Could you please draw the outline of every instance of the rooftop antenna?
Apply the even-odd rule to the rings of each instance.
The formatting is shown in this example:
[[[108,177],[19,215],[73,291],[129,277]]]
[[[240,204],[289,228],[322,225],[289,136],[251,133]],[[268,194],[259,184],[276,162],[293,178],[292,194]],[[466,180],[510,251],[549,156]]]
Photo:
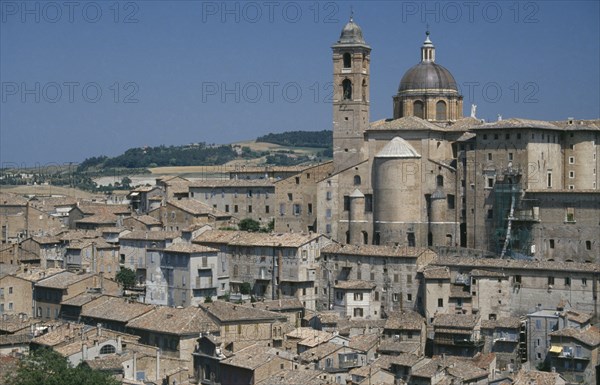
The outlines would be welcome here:
[[[350,11],[351,9],[350,16],[350,22],[353,22],[353,7],[351,4]]]

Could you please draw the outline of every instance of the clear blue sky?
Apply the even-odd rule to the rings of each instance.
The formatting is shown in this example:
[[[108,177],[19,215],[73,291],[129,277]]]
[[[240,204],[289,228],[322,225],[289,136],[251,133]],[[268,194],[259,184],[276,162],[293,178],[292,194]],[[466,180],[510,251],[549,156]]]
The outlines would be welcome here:
[[[496,116],[554,120],[570,117],[593,119],[600,117],[599,1],[465,2],[380,1],[297,2],[147,1],[81,1],[74,4],[0,0],[0,74],[2,97],[0,108],[0,161],[1,165],[79,162],[90,156],[119,154],[130,147],[185,144],[194,142],[227,143],[249,139],[270,132],[332,129],[331,105],[328,101],[331,77],[331,48],[353,8],[355,21],[362,27],[367,43],[371,45],[371,121],[392,115],[392,98],[405,71],[419,61],[419,50],[428,23],[437,52],[437,62],[452,71],[464,94],[465,115],[469,115],[470,103],[478,104],[478,117],[495,120]]]

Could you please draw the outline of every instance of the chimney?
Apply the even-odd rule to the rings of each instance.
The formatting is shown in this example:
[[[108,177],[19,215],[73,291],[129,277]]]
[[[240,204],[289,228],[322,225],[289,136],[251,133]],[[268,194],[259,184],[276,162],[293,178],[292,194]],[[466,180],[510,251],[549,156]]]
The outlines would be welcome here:
[[[102,336],[102,325],[101,323],[97,323],[97,336],[100,337]]]

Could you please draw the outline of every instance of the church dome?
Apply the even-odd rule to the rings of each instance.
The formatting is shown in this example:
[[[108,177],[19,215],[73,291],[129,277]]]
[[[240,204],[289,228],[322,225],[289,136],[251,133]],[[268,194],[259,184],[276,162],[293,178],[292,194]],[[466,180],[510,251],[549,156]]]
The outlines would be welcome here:
[[[354,22],[352,16],[348,23],[344,27],[341,33],[340,38],[338,41],[338,44],[366,44],[363,36],[362,29]]]
[[[457,83],[452,75],[447,69],[440,65],[430,61],[424,61],[414,66],[407,71],[402,78],[398,90],[398,92],[413,90],[419,90],[434,89],[441,90],[441,89],[458,91]]]
[[[435,63],[435,48],[429,37],[429,31],[427,31],[425,40],[421,48],[421,62],[408,70],[402,78],[399,87],[398,92],[412,91],[437,90],[450,90],[458,92],[457,83],[452,75],[447,69],[440,65]]]

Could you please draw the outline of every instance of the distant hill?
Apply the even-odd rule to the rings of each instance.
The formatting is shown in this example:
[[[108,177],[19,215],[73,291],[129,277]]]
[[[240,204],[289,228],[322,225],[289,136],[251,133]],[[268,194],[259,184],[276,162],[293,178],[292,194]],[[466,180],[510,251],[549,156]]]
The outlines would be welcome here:
[[[236,158],[239,154],[229,145],[210,146],[203,143],[183,146],[166,146],[135,148],[130,149],[121,155],[111,158],[104,156],[94,157],[88,158],[79,165],[78,171],[85,171],[96,168],[146,168],[166,166],[216,165],[221,165]]]
[[[275,134],[271,133],[257,138],[255,142],[272,143],[288,148],[256,150],[248,146],[230,145],[209,145],[205,143],[198,143],[181,146],[165,146],[132,148],[115,157],[97,156],[85,159],[77,168],[77,172],[101,171],[107,169],[145,169],[158,167],[181,166],[198,166],[221,165],[239,159],[255,159],[264,158],[264,162],[271,165],[291,165],[311,161],[306,154],[296,152],[293,148],[323,148],[317,156],[327,158],[332,156],[332,131],[323,131],[293,131]]]
[[[271,133],[257,138],[255,142],[265,142],[291,147],[306,147],[327,148],[331,148],[333,143],[332,135],[332,131],[326,130],[321,131],[291,131],[280,133]]]

